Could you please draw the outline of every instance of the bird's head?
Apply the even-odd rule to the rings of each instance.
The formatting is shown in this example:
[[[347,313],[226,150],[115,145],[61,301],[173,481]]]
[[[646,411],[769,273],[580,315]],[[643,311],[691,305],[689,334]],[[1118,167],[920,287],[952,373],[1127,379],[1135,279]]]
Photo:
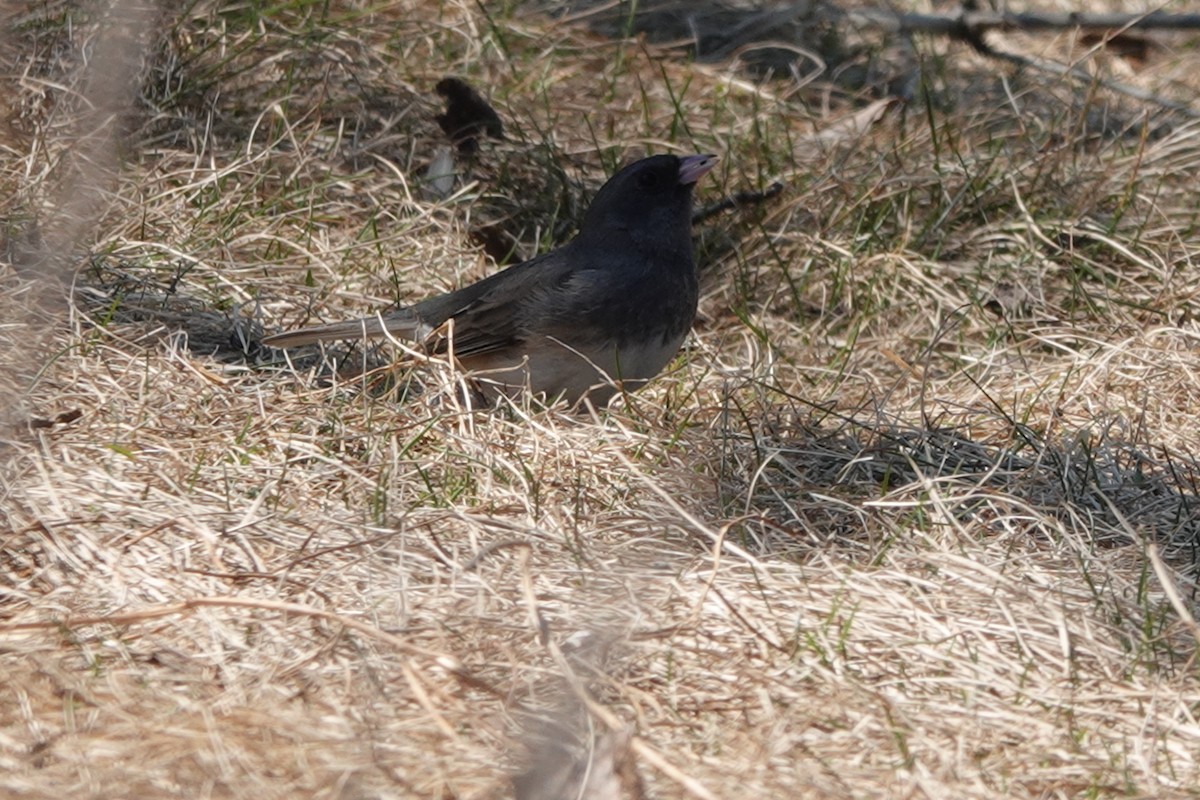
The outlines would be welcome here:
[[[654,249],[684,246],[690,249],[692,194],[694,183],[716,165],[718,157],[710,154],[685,156],[661,155],[641,159],[623,168],[603,185],[585,214],[578,238],[601,245],[607,242],[615,248],[625,241],[639,247]]]

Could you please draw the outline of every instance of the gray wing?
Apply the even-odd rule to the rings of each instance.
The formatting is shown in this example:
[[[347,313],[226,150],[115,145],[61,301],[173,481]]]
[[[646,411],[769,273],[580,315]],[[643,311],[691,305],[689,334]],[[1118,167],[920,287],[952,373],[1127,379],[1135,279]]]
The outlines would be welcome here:
[[[304,328],[264,337],[263,344],[281,348],[300,346],[317,342],[380,337],[386,334],[399,338],[423,342],[453,318],[453,343],[456,354],[467,356],[491,352],[511,346],[525,338],[530,324],[536,323],[541,305],[563,291],[573,273],[569,245],[501,271],[458,290],[380,315]],[[439,339],[432,343],[436,350],[446,350],[448,340]]]
[[[547,310],[567,308],[577,295],[570,289],[580,276],[580,271],[574,261],[570,245],[497,273],[456,292],[427,300],[412,307],[412,311],[425,322],[445,335],[434,344],[435,350],[444,351],[449,348],[452,335],[455,355],[463,357],[487,354],[515,346],[529,338],[533,332],[539,330],[550,315]],[[447,321],[452,321],[452,332],[441,328]]]

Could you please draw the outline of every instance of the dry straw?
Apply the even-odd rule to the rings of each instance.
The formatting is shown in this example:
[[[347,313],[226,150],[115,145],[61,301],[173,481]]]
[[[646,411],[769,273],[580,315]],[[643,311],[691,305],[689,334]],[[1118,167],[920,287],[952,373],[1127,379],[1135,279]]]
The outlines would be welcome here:
[[[6,241],[0,334],[6,384],[0,516],[0,795],[16,797],[440,798],[691,797],[1189,797],[1200,783],[1196,663],[1196,200],[1200,145],[1196,126],[1096,88],[1004,71],[955,45],[846,34],[844,64],[760,83],[733,63],[690,64],[679,47],[609,39],[546,15],[470,3],[238,5],[194,2],[147,27],[138,108],[118,115],[120,171],[82,169],[95,152],[79,148],[90,58],[112,27],[96,10],[58,2],[4,12],[7,122],[0,151]],[[359,314],[456,286],[494,270],[479,231],[491,227],[528,254],[564,239],[590,193],[621,160],[665,149],[723,153],[722,168],[700,199],[785,182],[778,198],[712,218],[697,232],[704,284],[701,319],[685,354],[648,389],[592,416],[522,404],[481,412],[463,407],[456,368],[386,344],[301,352],[290,361],[255,347],[262,330]],[[485,143],[448,198],[434,199],[421,182],[442,141],[433,84],[452,72],[483,88],[506,122],[506,141]],[[1088,60],[1160,95],[1197,97],[1197,50],[1167,36],[1146,65]],[[51,236],[74,269],[67,303],[37,259],[72,190],[103,200],[95,228]],[[874,105],[846,82],[852,74],[906,101]],[[1037,56],[1081,57],[1068,35]]]

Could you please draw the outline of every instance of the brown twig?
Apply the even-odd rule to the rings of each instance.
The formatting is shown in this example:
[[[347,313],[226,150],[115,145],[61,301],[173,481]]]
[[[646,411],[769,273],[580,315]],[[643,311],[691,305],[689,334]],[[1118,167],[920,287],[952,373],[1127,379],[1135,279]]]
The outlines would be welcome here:
[[[1170,14],[1157,11],[1143,14],[1065,13],[1041,12],[1010,13],[966,10],[956,14],[899,13],[881,9],[840,9],[833,13],[838,17],[896,32],[903,32],[957,35],[965,29],[973,32],[996,31],[1033,31],[1079,29],[1090,30],[1171,30],[1200,29],[1200,14]]]
[[[1200,28],[1200,14],[1169,14],[1158,12],[1135,14],[1046,13],[1039,12],[1009,13],[963,9],[957,13],[942,15],[894,12],[880,9],[837,9],[832,16],[894,32],[945,35],[966,42],[981,54],[1007,61],[1016,65],[1100,86],[1135,99],[1156,104],[1191,118],[1200,118],[1200,112],[1188,104],[1170,99],[1127,84],[1094,75],[1078,67],[997,49],[986,42],[982,36],[988,31],[1053,31],[1073,29],[1121,32],[1131,30],[1179,30]]]
[[[211,607],[252,609],[324,619],[384,643],[409,656],[422,657],[440,665],[464,684],[486,691],[495,696],[502,696],[494,687],[471,674],[456,656],[411,644],[400,637],[348,616],[302,604],[251,598],[218,597],[197,597],[177,602],[149,606],[137,611],[21,623],[0,624],[0,633],[40,630],[67,630],[94,625],[127,626],[165,617],[183,615],[200,608]]]
[[[750,192],[738,192],[712,204],[696,210],[692,216],[692,225],[698,224],[726,210],[751,205],[760,204],[780,194],[784,187],[782,182],[776,181],[763,190]]]

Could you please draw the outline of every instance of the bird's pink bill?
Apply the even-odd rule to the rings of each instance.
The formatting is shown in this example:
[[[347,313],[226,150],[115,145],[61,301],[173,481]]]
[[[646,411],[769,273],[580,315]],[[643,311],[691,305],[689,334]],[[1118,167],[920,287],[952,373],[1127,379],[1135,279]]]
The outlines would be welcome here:
[[[704,154],[687,156],[680,159],[679,178],[679,184],[691,184],[696,182],[713,168],[720,158],[714,154]]]

